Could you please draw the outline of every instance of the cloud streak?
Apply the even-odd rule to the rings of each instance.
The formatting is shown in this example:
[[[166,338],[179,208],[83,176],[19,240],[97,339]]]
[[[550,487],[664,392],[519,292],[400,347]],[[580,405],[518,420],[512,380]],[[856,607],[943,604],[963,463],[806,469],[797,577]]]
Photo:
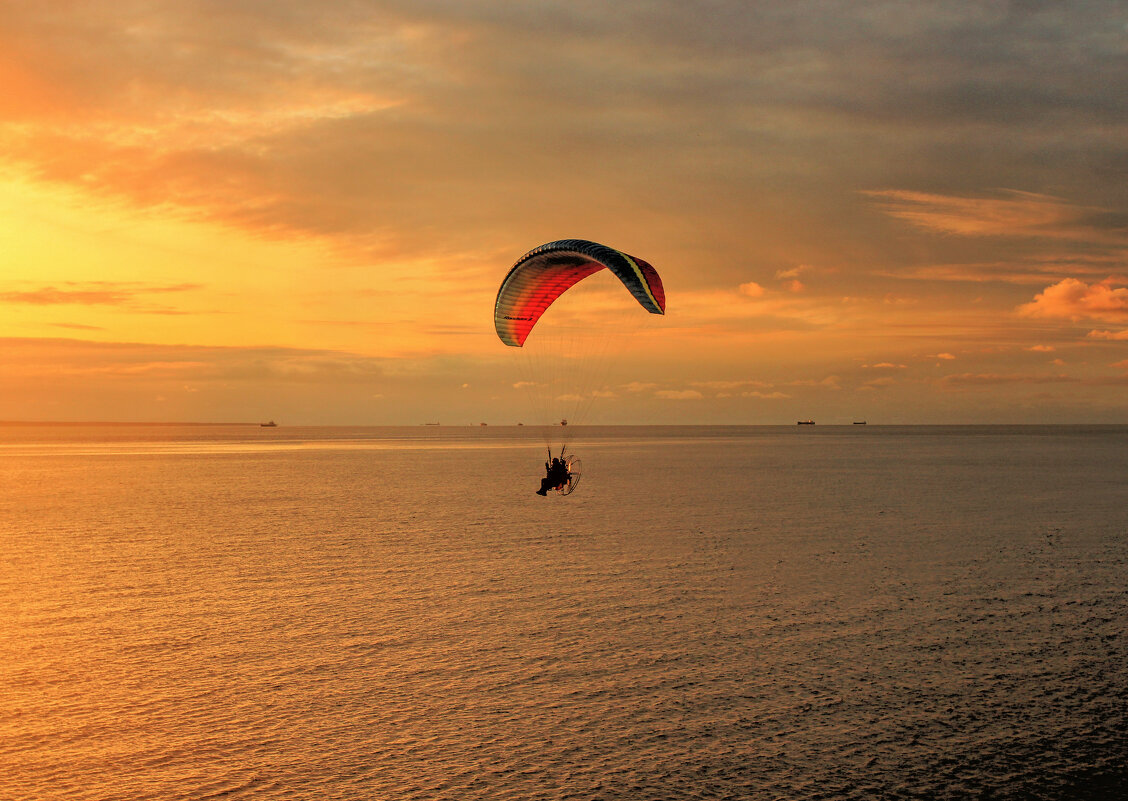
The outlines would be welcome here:
[[[233,381],[317,383],[322,382],[341,383],[368,382],[403,371],[394,361],[329,350],[270,347],[226,347],[155,345],[141,343],[95,342],[71,339],[0,338],[0,365],[7,377],[72,378],[96,376],[148,377],[174,377],[183,381],[220,382]]]
[[[904,190],[880,190],[863,193],[877,200],[884,211],[891,216],[908,222],[917,227],[934,232],[974,237],[993,236],[1027,236],[1057,238],[1085,236],[1092,239],[1093,229],[1080,230],[1079,223],[1092,215],[1093,210],[1081,208],[1057,198],[1028,192],[1008,191],[997,197],[971,197],[951,196]]]
[[[1021,384],[1064,384],[1080,382],[1079,378],[1059,374],[1055,375],[1031,374],[1005,374],[989,373],[983,374],[963,373],[944,376],[940,381],[940,386],[948,388],[975,387]]]
[[[84,282],[66,284],[63,289],[55,286],[45,286],[28,290],[12,290],[0,292],[0,303],[21,304],[44,306],[72,304],[79,305],[134,306],[137,300],[147,295],[185,292],[201,289],[203,285],[186,283],[173,285],[148,285],[136,283]]]

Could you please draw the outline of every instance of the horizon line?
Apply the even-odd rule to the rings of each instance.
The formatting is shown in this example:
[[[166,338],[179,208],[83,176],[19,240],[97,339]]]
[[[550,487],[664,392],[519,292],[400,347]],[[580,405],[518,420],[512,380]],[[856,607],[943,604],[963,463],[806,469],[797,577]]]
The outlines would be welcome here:
[[[208,426],[291,428],[413,428],[422,427],[437,428],[558,428],[557,424],[515,423],[392,423],[278,424],[266,426],[260,422],[204,421],[119,421],[97,420],[0,420],[0,426]],[[1095,426],[1110,427],[1128,426],[1128,421],[1118,422],[899,422],[873,423],[866,421],[865,426],[892,427],[931,426],[936,427],[977,427]],[[728,427],[775,427],[794,428],[800,423],[608,423],[574,424],[569,428],[651,428],[674,427],[717,428]],[[814,427],[853,427],[860,424],[850,422],[816,423]]]

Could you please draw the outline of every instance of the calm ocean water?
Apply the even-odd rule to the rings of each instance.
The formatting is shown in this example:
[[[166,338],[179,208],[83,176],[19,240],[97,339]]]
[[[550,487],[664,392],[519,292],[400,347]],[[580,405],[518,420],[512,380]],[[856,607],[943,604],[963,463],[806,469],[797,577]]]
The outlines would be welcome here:
[[[543,455],[531,431],[514,428],[305,429],[220,426],[0,426],[0,799],[835,799],[914,798],[1085,799],[1128,793],[1128,427],[872,427],[608,428],[575,432],[585,472],[579,491],[566,498],[535,496]]]

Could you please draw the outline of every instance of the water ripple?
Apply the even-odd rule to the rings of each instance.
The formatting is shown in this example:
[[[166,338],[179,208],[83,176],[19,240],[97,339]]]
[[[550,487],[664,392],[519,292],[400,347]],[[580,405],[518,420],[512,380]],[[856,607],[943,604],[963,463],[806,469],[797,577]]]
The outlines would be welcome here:
[[[133,455],[46,455],[0,462],[1,479],[19,488],[20,502],[1,503],[0,632],[0,797],[16,799],[606,799],[1099,798],[1125,790],[1128,743],[1128,589],[1128,489],[1095,478],[1128,465],[1124,442],[1014,437],[1006,454],[976,437],[869,437],[839,442],[762,438],[754,451],[701,441],[665,444],[663,465],[639,470],[637,446],[603,443],[581,493],[553,506],[513,489],[511,479],[529,468],[520,449],[492,447],[474,453],[485,480],[473,492],[433,481],[464,463],[467,448],[300,448],[264,453],[190,443]],[[821,487],[816,504],[796,486]]]

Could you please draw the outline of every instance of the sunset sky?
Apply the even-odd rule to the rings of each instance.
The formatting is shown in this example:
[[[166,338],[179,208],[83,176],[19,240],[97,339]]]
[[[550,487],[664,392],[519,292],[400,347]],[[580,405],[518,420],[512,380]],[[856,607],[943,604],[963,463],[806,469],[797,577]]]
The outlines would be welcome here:
[[[274,418],[285,424],[511,423],[527,414],[510,353],[493,332],[492,307],[499,283],[517,257],[545,241],[576,237],[602,242],[650,261],[664,277],[668,305],[631,382],[609,386],[592,422],[711,423],[846,423],[1128,422],[1128,5],[1110,2],[713,1],[251,0],[85,2],[0,0],[0,420],[247,421]]]

